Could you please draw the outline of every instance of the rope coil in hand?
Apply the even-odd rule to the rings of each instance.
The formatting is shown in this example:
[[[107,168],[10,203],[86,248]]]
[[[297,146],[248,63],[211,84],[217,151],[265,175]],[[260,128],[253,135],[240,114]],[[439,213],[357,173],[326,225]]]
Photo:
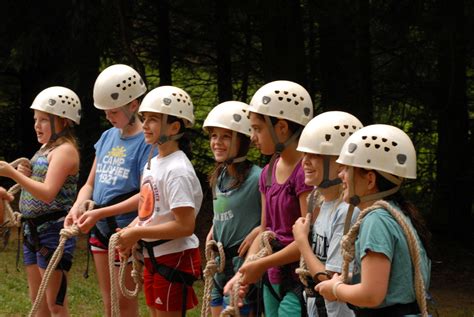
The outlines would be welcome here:
[[[347,234],[342,238],[341,243],[343,258],[342,277],[344,282],[348,282],[349,268],[349,263],[355,258],[355,241],[358,235],[363,218],[372,211],[379,208],[383,208],[389,212],[401,227],[407,240],[411,259],[414,270],[414,282],[416,297],[421,314],[424,317],[428,317],[426,298],[425,286],[421,270],[421,266],[420,251],[415,232],[408,224],[406,220],[401,213],[384,200],[379,200],[369,207],[361,211],[355,224],[351,228]]]
[[[273,252],[270,242],[275,239],[275,233],[271,231],[264,231],[261,235],[260,243],[260,247],[259,251],[255,254],[251,255],[247,258],[246,262],[252,262],[269,255]],[[221,317],[230,316],[240,317],[240,311],[238,306],[239,298],[239,290],[241,286],[243,275],[233,284],[233,286],[230,298],[230,302],[228,306],[222,311],[220,315]]]
[[[225,266],[225,262],[226,260],[223,246],[221,242],[216,242],[215,240],[211,240],[206,243],[205,252],[206,259],[207,261],[206,266],[203,272],[205,283],[204,287],[202,304],[201,313],[201,317],[209,316],[210,312],[210,308],[211,294],[213,283],[213,278],[216,273],[223,273]],[[219,256],[220,260],[219,267],[217,264],[216,257]]]
[[[10,204],[10,202],[5,199],[3,200],[5,216],[4,219],[4,223],[0,225],[0,228],[7,227],[21,227],[21,213],[13,210]],[[12,167],[17,168],[17,166],[23,163],[26,164],[30,164],[30,161],[26,158],[22,157],[10,163],[9,163]],[[21,187],[18,183],[9,188],[7,192],[12,195],[16,195],[21,189]]]
[[[38,309],[43,298],[48,285],[51,278],[52,274],[56,268],[60,261],[63,255],[66,242],[69,239],[80,234],[79,228],[75,223],[69,227],[61,229],[59,243],[49,262],[44,274],[35,300],[28,316],[35,316]],[[85,200],[79,207],[79,215],[83,214],[86,211],[94,209],[94,202],[90,200]]]
[[[119,285],[117,287],[117,280],[115,276],[115,256],[117,244],[120,237],[120,231],[110,236],[108,254],[111,293],[111,316],[120,316],[120,307],[118,295],[118,288],[126,299],[133,299],[137,297],[142,288],[143,282],[143,263],[139,254],[139,251],[134,248],[132,252],[132,258],[133,258],[131,275],[135,284],[135,289],[132,291],[127,289],[125,281],[126,277],[126,268],[129,260],[125,258],[120,259],[119,275],[118,282]]]

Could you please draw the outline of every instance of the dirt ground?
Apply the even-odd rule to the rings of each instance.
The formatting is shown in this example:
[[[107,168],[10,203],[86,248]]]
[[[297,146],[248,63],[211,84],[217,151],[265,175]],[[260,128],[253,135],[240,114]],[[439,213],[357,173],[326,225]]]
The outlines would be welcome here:
[[[474,317],[474,249],[451,242],[440,242],[440,239],[434,239],[435,254],[433,259],[430,291],[436,303],[436,307],[440,316],[454,317],[459,316]]]

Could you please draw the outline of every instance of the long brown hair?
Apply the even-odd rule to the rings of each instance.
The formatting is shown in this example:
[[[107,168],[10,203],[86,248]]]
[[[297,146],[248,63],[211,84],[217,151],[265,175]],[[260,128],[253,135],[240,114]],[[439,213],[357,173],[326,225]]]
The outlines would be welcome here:
[[[383,198],[387,201],[394,201],[399,207],[402,212],[408,217],[409,217],[427,253],[428,257],[432,257],[431,235],[421,214],[414,204],[409,201],[404,197],[400,191],[398,191],[391,195]],[[397,186],[385,178],[379,173],[373,169],[376,175],[376,185],[380,192],[385,191]],[[359,167],[360,172],[366,173],[369,171]]]

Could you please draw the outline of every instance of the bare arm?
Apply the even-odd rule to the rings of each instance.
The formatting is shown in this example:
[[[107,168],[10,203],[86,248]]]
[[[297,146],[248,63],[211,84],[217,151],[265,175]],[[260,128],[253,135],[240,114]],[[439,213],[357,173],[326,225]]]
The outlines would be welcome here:
[[[388,258],[384,254],[368,251],[366,256],[362,259],[361,266],[361,282],[353,285],[343,284],[338,285],[335,290],[339,301],[347,302],[360,307],[376,307],[381,304],[387,293],[388,287],[391,264]],[[316,286],[317,291],[328,300],[336,300],[333,291],[334,284],[341,279],[336,273],[331,280],[323,281]]]
[[[48,203],[54,200],[65,181],[68,176],[76,174],[78,170],[79,162],[79,153],[74,147],[74,146],[68,143],[63,143],[52,151],[48,156],[49,166],[45,177],[44,182],[35,181],[13,168],[6,162],[0,162],[0,175],[8,177],[12,179],[39,200]]]

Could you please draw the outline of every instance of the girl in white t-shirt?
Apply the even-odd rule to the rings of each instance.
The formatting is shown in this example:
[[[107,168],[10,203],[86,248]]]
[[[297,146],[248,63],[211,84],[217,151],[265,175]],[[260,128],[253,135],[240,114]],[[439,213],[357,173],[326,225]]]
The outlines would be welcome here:
[[[198,238],[194,235],[195,219],[200,208],[203,197],[200,182],[188,157],[189,151],[189,140],[184,135],[186,129],[194,124],[193,104],[188,94],[180,88],[169,86],[163,86],[153,90],[145,96],[139,110],[143,120],[143,127],[146,143],[158,146],[159,154],[150,160],[144,169],[140,193],[138,216],[130,226],[121,231],[118,246],[122,254],[127,253],[138,242],[144,249],[145,262],[144,285],[146,301],[152,316],[184,316],[187,310],[197,306],[197,298],[192,287],[193,281],[199,277],[201,264]]]

